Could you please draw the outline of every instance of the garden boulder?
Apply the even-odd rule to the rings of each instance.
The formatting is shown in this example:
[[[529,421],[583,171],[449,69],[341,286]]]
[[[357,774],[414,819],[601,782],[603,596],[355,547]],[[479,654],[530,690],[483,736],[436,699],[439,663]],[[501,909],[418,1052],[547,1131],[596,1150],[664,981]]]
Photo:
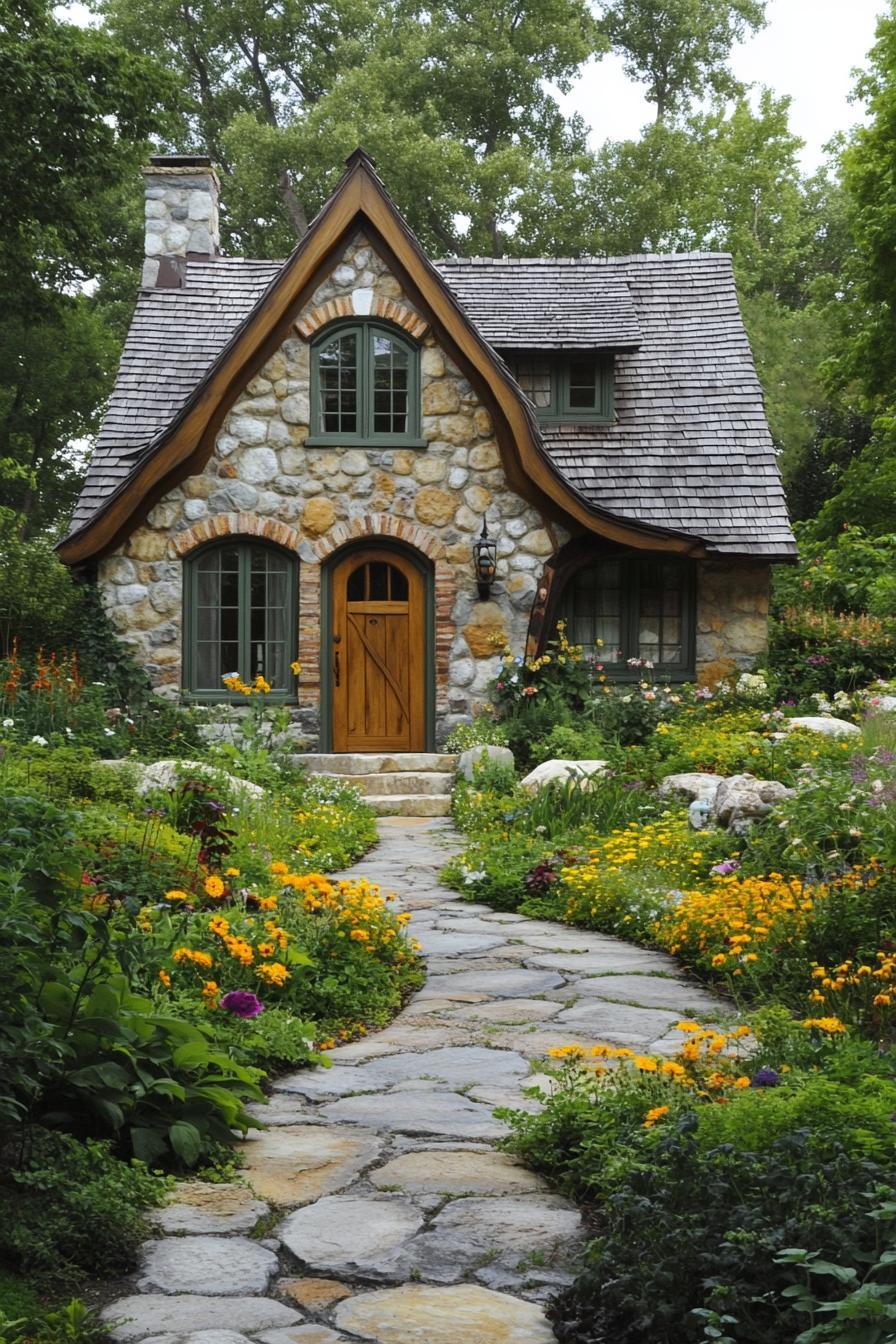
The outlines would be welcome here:
[[[458,775],[468,781],[473,781],[475,767],[480,765],[491,764],[501,767],[514,768],[514,757],[512,751],[506,746],[483,744],[466,750],[460,754],[457,765],[457,771]]]
[[[855,737],[860,734],[860,727],[852,722],[829,716],[798,716],[784,721],[782,727],[789,732],[799,729],[803,729],[831,737],[838,738]]]
[[[889,695],[874,696],[868,701],[869,708],[872,713],[888,713],[896,711],[896,695],[888,694]]]
[[[592,780],[604,774],[608,763],[603,760],[566,760],[554,759],[542,763],[530,772],[521,782],[522,789],[534,794],[546,785],[557,781],[564,783],[570,780],[579,781],[586,789]]]
[[[126,759],[103,761],[102,765],[114,768],[126,768],[136,775],[135,786],[137,793],[143,796],[154,791],[175,792],[186,778],[200,776],[219,781],[230,792],[244,802],[255,802],[265,797],[265,790],[259,785],[217,769],[204,762],[176,759],[159,760],[150,764],[144,764]]]
[[[668,775],[660,782],[657,791],[659,797],[664,799],[676,796],[684,798],[690,803],[697,801],[711,805],[719,787],[724,780],[723,776],[711,773],[699,772]]]
[[[712,804],[710,816],[714,823],[740,834],[755,821],[767,815],[774,807],[785,799],[794,796],[795,791],[776,781],[759,779],[747,773],[726,778],[719,785]]]

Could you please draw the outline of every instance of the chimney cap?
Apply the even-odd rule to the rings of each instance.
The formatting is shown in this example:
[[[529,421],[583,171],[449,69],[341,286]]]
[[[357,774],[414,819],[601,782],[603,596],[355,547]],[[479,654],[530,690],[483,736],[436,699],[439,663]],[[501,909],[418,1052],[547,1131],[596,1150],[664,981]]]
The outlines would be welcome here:
[[[150,163],[152,167],[164,169],[169,168],[212,168],[212,162],[210,157],[206,155],[159,154],[150,156]]]

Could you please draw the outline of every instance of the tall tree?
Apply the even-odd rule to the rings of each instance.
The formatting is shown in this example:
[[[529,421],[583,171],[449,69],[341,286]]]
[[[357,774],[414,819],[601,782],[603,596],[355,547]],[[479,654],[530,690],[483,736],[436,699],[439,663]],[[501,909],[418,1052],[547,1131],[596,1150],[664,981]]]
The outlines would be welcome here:
[[[655,106],[657,124],[684,110],[709,93],[730,98],[743,88],[733,75],[728,62],[733,44],[764,25],[766,0],[600,0],[601,26],[612,50],[622,55],[627,76],[646,86],[646,96]]]
[[[163,40],[174,50],[194,107],[177,143],[206,143],[228,177],[226,230],[230,248],[274,256],[288,250],[333,185],[340,159],[360,142],[375,156],[401,208],[427,244],[437,250],[500,252],[536,229],[535,216],[546,214],[551,201],[535,199],[538,186],[574,206],[577,185],[590,161],[584,124],[565,119],[544,81],[563,89],[601,40],[585,0],[438,0],[425,6],[418,0],[330,0],[324,5],[222,0],[100,0],[111,30],[148,53]],[[457,228],[458,215],[470,221],[467,230]]]

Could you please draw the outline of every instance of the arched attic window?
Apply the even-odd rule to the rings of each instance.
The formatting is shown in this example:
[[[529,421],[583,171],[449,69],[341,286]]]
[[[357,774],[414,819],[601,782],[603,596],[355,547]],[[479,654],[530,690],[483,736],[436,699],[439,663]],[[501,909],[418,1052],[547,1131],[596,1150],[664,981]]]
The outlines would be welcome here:
[[[637,680],[644,666],[650,664],[652,675],[674,681],[692,680],[695,674],[695,573],[693,561],[634,552],[622,552],[587,558],[568,575],[557,604],[556,617],[567,622],[567,639],[596,654],[613,680]]]
[[[296,555],[256,538],[231,537],[205,546],[187,558],[184,571],[184,686],[195,699],[243,701],[243,696],[226,691],[222,678],[235,672],[248,684],[261,674],[271,686],[270,699],[287,701],[295,698],[295,680],[289,665],[296,659],[298,562]]]
[[[370,322],[329,325],[314,342],[311,353],[311,432],[308,443],[426,446],[421,436],[419,346],[391,326]]]

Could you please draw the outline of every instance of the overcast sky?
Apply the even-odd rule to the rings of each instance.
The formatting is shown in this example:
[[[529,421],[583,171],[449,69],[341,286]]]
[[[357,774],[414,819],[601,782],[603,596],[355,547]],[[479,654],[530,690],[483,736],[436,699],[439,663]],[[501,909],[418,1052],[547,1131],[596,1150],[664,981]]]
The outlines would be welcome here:
[[[804,140],[803,165],[810,172],[824,159],[823,146],[834,134],[861,121],[861,107],[848,101],[853,84],[852,70],[866,64],[866,55],[873,43],[877,16],[887,8],[885,0],[768,0],[766,29],[734,50],[732,64],[736,75],[746,83],[761,83],[792,97],[791,128]],[[652,110],[642,97],[641,87],[625,78],[620,58],[605,57],[589,66],[571,94],[559,99],[566,112],[579,112],[592,128],[595,146],[607,139],[635,138],[640,128],[652,118]]]

